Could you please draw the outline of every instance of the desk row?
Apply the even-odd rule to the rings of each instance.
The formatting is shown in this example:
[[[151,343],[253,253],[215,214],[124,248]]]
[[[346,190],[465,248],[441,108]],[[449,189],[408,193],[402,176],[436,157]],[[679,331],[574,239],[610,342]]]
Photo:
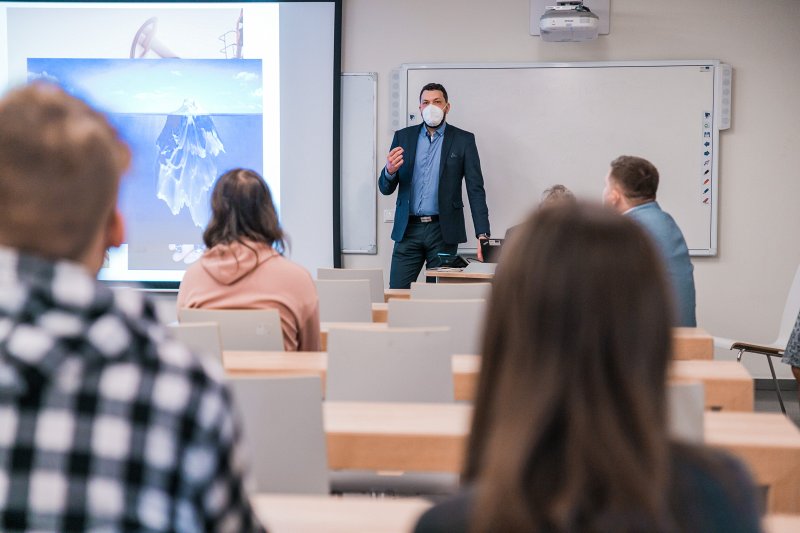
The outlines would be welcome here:
[[[374,533],[408,533],[412,530],[420,514],[432,505],[429,501],[418,498],[373,498],[365,496],[339,497],[284,495],[258,495],[253,498],[255,510],[264,524],[275,533],[289,532],[298,533],[349,533],[359,531],[368,531]],[[800,530],[800,516],[784,515],[767,515],[763,521],[765,533],[794,533]]]
[[[327,443],[328,467],[335,470],[341,469],[434,472],[460,472],[464,458],[472,408],[465,404],[413,404],[326,402],[322,406]],[[779,414],[706,412],[704,414],[704,440],[707,445],[726,450],[745,462],[758,484],[769,487],[767,502],[768,512],[800,513],[800,431],[789,419]]]
[[[701,328],[693,328],[679,327],[673,329],[673,358],[679,360],[693,360],[702,359],[709,360],[713,359],[714,352],[713,337],[705,330]],[[380,329],[388,327],[387,323],[388,309],[385,304],[373,304],[373,323],[353,322],[322,322],[321,327],[321,350],[327,350],[328,333],[332,328],[353,327],[368,329]]]
[[[707,409],[722,409],[728,411],[753,411],[753,378],[742,365],[733,361],[693,360],[681,360],[672,362],[670,370],[671,381],[698,381],[703,383],[705,390],[705,405]],[[223,355],[225,369],[230,375],[255,377],[264,376],[316,375],[321,377],[324,389],[328,365],[328,354],[324,352],[262,352],[226,351]],[[480,355],[454,355],[452,359],[454,398],[459,401],[469,401],[474,399],[480,365]]]

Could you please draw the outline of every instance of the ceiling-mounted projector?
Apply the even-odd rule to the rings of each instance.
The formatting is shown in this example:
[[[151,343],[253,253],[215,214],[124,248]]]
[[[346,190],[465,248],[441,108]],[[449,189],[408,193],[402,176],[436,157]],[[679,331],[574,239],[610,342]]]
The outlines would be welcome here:
[[[547,6],[546,10],[539,23],[542,40],[550,42],[579,42],[592,40],[597,37],[599,28],[599,18],[586,7],[582,1],[558,1],[556,6]]]

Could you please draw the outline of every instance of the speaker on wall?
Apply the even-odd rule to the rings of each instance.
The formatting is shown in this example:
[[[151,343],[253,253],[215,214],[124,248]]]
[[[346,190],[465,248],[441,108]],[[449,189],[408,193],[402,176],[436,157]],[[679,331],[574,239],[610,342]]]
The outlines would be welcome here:
[[[718,74],[715,80],[715,108],[717,111],[717,122],[719,131],[731,128],[732,87],[732,69],[731,65],[725,64],[720,64]]]
[[[400,69],[392,69],[390,77],[390,123],[392,132],[405,127],[401,110]]]

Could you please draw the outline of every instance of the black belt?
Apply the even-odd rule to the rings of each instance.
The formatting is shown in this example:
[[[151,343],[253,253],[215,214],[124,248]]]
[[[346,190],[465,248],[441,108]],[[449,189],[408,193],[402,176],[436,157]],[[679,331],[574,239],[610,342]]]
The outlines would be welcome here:
[[[422,223],[439,222],[439,215],[424,215],[420,216],[414,215],[409,215],[409,223]]]

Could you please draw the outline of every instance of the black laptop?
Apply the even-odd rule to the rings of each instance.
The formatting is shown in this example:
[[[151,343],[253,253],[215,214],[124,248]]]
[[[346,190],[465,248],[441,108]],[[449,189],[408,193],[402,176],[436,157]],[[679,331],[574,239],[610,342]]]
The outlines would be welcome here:
[[[485,240],[481,241],[481,249],[483,257],[483,262],[488,263],[497,263],[499,259],[504,241],[504,239],[489,238]]]

